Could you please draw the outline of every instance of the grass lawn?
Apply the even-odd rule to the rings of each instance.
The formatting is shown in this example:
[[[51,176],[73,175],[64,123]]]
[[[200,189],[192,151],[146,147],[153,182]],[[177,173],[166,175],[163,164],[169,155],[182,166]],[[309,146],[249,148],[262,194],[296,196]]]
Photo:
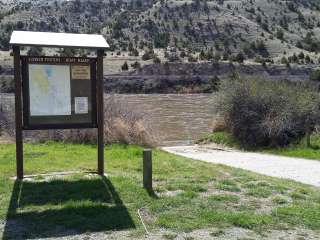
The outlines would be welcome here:
[[[280,148],[250,149],[248,150],[253,151],[258,151],[273,154],[291,157],[311,159],[320,160],[320,135],[311,135],[311,147],[306,147],[306,140],[304,139],[299,143],[286,147]],[[199,142],[208,143],[214,143],[223,145],[227,147],[236,148],[242,148],[238,142],[231,137],[228,133],[222,132],[217,132],[215,133],[207,134],[200,139]]]
[[[318,135],[312,135],[311,138],[311,147],[307,147],[306,145],[306,141],[304,140],[300,143],[295,145],[284,148],[274,149],[272,149],[264,150],[268,153],[292,157],[306,158],[309,159],[320,160],[320,136]]]
[[[172,239],[183,233],[186,239],[193,239],[192,234],[200,229],[207,229],[207,234],[213,238],[227,234],[229,229],[242,229],[258,236],[268,235],[269,231],[274,230],[282,232],[292,229],[309,229],[316,234],[320,229],[320,189],[289,181],[266,177],[241,170],[182,158],[154,149],[154,186],[156,196],[150,196],[142,187],[142,149],[137,146],[114,145],[105,147],[107,177],[100,177],[86,172],[94,171],[96,167],[96,146],[48,142],[41,144],[25,144],[25,174],[35,174],[62,171],[80,170],[84,172],[60,177],[38,177],[21,182],[10,179],[15,173],[15,148],[13,144],[0,145],[0,227],[2,221],[2,233],[4,239],[52,237],[69,237],[78,234],[88,235],[100,233],[106,234],[100,239],[105,239],[108,234],[113,235],[124,231],[127,238],[141,238],[145,232],[137,213],[138,209],[149,231],[166,239]]]

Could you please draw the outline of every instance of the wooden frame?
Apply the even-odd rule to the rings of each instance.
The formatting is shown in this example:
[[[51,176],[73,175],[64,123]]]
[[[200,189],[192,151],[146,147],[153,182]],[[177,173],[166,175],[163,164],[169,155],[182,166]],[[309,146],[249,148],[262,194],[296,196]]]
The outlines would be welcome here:
[[[22,84],[21,72],[26,70],[21,68],[21,62],[25,58],[20,56],[20,46],[58,47],[82,48],[95,49],[97,50],[96,67],[96,81],[92,87],[92,100],[97,111],[93,119],[96,119],[96,123],[85,125],[70,124],[65,128],[96,127],[97,129],[98,139],[97,143],[98,147],[97,155],[98,159],[97,165],[98,169],[98,174],[104,175],[104,101],[103,68],[103,64],[104,50],[109,47],[103,36],[99,35],[74,34],[58,33],[24,32],[14,31],[11,37],[10,44],[12,45],[13,53],[15,92],[15,124],[16,146],[16,165],[17,179],[22,180],[24,175],[23,156],[23,130],[27,130],[33,129],[30,125],[28,127],[28,119],[25,118],[23,114],[27,110],[22,104],[22,96],[26,98],[26,94],[22,95],[22,88],[26,89],[28,82]],[[34,126],[34,129],[52,128],[61,128],[61,125],[57,126],[51,125],[49,126]],[[51,43],[47,43],[48,39]]]
[[[98,50],[97,51],[97,108],[98,130],[98,174],[100,175],[104,175],[104,99],[103,72],[103,63],[104,51],[100,49]]]
[[[33,130],[56,129],[68,129],[91,128],[97,128],[97,116],[96,83],[97,58],[90,58],[68,57],[45,57],[25,56],[21,56],[22,81],[23,83],[22,89],[23,97],[23,130]],[[29,83],[28,64],[35,64],[58,65],[70,65],[75,64],[66,62],[67,59],[81,60],[85,60],[89,61],[90,66],[91,80],[90,78],[91,84],[91,122],[83,123],[72,123],[50,124],[30,124],[29,120],[31,119],[30,112],[30,104],[29,87]],[[57,59],[61,60],[58,62],[49,62],[49,63],[41,61],[35,62],[29,61],[34,58]],[[82,65],[83,63],[76,62],[77,65]]]
[[[18,46],[13,46],[14,65],[14,69],[15,91],[15,122],[16,144],[16,160],[17,178],[19,179],[23,179],[23,136],[22,127],[23,123],[22,122],[22,89],[21,74],[20,53],[20,47]]]

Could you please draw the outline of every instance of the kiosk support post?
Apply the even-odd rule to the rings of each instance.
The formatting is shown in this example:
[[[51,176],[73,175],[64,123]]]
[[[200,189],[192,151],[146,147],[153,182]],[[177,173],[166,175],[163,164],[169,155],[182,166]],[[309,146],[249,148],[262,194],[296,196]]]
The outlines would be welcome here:
[[[13,46],[14,66],[15,91],[15,122],[16,144],[16,163],[17,175],[17,179],[23,179],[23,144],[22,123],[22,84],[21,80],[20,51],[20,47],[18,46]]]
[[[103,64],[104,50],[98,49],[97,52],[97,100],[98,106],[97,106],[98,138],[98,174],[100,175],[104,175],[104,96],[103,75]]]

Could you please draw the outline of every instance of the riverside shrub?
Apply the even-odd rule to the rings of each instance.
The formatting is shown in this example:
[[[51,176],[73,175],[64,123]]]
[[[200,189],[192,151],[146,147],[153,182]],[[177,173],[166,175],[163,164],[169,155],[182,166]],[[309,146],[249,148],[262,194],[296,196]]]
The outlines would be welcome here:
[[[0,137],[3,133],[5,128],[6,123],[6,119],[4,114],[1,110],[0,108]]]
[[[301,84],[294,84],[287,81],[267,81],[259,79],[235,79],[224,81],[221,86],[217,103],[217,107],[219,114],[224,120],[227,131],[244,146],[253,147],[278,146],[284,146],[302,139],[306,134],[308,129],[313,130],[319,119],[319,94],[306,87]]]
[[[113,96],[108,96],[108,99],[105,105],[104,114],[105,115],[104,120],[104,130],[105,142],[110,144],[114,143],[131,144],[135,144],[139,145],[152,147],[158,145],[158,135],[156,132],[149,124],[151,121],[148,117],[148,115],[143,112],[136,112],[132,111],[129,107],[116,101]],[[62,131],[59,137],[54,140],[60,140],[73,142],[80,143],[96,143],[97,139],[97,131],[91,129],[85,130],[68,130]]]

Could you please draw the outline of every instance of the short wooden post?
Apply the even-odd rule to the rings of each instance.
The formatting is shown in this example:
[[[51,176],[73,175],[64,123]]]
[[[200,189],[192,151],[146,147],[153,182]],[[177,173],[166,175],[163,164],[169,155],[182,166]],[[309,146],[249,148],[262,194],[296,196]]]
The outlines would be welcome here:
[[[104,175],[104,94],[103,73],[103,63],[104,51],[100,49],[97,52],[97,102],[98,108],[97,106],[98,138],[98,174],[100,175]]]
[[[24,174],[23,171],[23,141],[22,124],[23,126],[22,119],[22,90],[21,73],[20,52],[20,47],[18,46],[13,46],[14,65],[14,69],[15,91],[15,122],[16,144],[16,161],[17,179],[23,179]]]
[[[145,149],[143,152],[143,186],[146,190],[151,191],[152,191],[152,150],[148,149]]]

